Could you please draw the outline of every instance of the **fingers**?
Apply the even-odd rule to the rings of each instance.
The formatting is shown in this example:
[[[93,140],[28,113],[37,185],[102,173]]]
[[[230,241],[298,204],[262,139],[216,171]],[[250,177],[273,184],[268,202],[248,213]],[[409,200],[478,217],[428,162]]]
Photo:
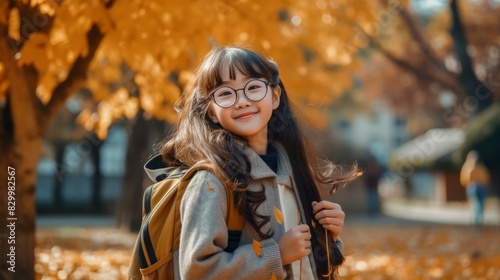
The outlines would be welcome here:
[[[343,228],[343,224],[341,223],[334,224],[330,223],[329,224],[325,223],[322,224],[323,228],[324,228],[334,232],[335,232],[339,231],[338,232]]]
[[[304,239],[309,241],[310,239],[311,241],[312,235],[309,233],[311,232],[307,232],[306,234],[305,232],[303,237]]]
[[[324,228],[331,232],[335,238],[339,236],[343,228],[343,220],[338,219],[328,220],[330,218],[325,218],[320,220],[319,221],[319,222],[322,226]]]
[[[293,231],[295,230],[297,233],[297,238],[303,240],[311,240],[312,236],[310,232],[309,226],[306,224],[302,224],[290,229]]]
[[[320,223],[323,227],[330,226],[334,226],[343,227],[344,223],[344,218],[345,214],[329,216],[325,216],[318,214],[315,216],[318,223]],[[320,218],[316,217],[319,216],[320,216]]]
[[[309,233],[310,231],[309,226],[306,224],[301,224],[296,226],[291,230],[295,230],[302,233]]]
[[[333,209],[335,210],[323,210],[315,214],[314,218],[322,224],[325,223],[335,223],[335,221],[339,220],[343,222],[344,218],[345,218],[345,214],[342,210],[338,209]],[[322,222],[323,219],[327,219]]]
[[[316,213],[320,211],[325,209],[328,210],[333,210],[337,209],[341,210],[341,206],[339,204],[324,200],[320,202],[319,203],[315,201],[312,202],[313,212],[314,213]]]
[[[309,226],[305,224],[303,224],[295,227],[291,229],[291,231],[295,231],[295,241],[298,246],[299,244],[299,249],[301,257],[308,255],[311,253],[311,247],[312,245],[311,240],[312,236],[310,232]]]
[[[340,205],[329,201],[322,201],[318,202],[314,201],[312,204],[314,216],[318,223],[322,225],[322,227],[330,231],[334,240],[339,236],[342,229],[344,225],[345,214],[342,210]]]
[[[342,210],[340,205],[329,201],[322,201],[320,202],[314,202],[312,203],[313,211],[314,215],[315,213],[315,218],[318,220],[325,217],[338,218],[344,218],[345,214]]]
[[[315,215],[314,218],[319,222],[322,224],[327,223],[336,223],[339,221],[343,222],[343,221],[345,217],[345,213],[343,212],[336,212],[325,210],[323,210]]]
[[[311,240],[311,235],[309,234],[299,243],[301,244],[304,251],[303,251],[307,256],[310,252],[312,244],[310,240]]]
[[[318,220],[319,223],[324,227],[327,225],[339,226],[343,226],[344,222],[344,220],[339,218],[326,217]]]

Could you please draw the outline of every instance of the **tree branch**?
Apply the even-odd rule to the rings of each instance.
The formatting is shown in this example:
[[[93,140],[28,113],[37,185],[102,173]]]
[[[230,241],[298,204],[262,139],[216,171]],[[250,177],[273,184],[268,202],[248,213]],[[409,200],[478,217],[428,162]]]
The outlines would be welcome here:
[[[473,68],[473,64],[467,52],[467,41],[465,37],[463,24],[458,10],[458,4],[456,0],[452,0],[450,3],[450,9],[452,17],[452,25],[450,30],[450,34],[454,40],[454,49],[462,68],[460,75],[462,79],[470,77],[476,77]]]
[[[29,38],[32,33],[39,32],[48,33],[52,26],[55,17],[51,17],[47,15],[40,12],[36,7],[32,7],[30,3],[24,4],[20,1],[15,1],[15,7],[19,10],[20,20],[20,40],[16,47],[18,52],[21,50],[24,44]]]
[[[435,81],[447,88],[451,89],[454,92],[459,96],[463,96],[464,92],[462,88],[458,85],[458,81],[451,81],[446,77],[441,76],[437,73],[433,73],[417,67],[410,63],[404,60],[397,57],[380,46],[377,46],[378,50],[388,59],[401,68],[411,72],[415,74],[419,78],[423,80]]]
[[[83,86],[87,78],[87,73],[88,67],[94,56],[105,35],[100,32],[98,27],[94,24],[87,35],[88,45],[89,50],[87,56],[78,58],[73,65],[65,81],[58,85],[54,90],[51,98],[44,108],[44,114],[46,114],[44,121],[40,126],[45,129],[49,122],[65,103],[66,99]],[[109,9],[114,4],[114,0],[103,0],[105,7]]]
[[[454,74],[446,69],[443,63],[435,57],[436,56],[432,53],[432,49],[423,36],[411,14],[409,13],[408,9],[402,6],[400,12],[401,17],[405,23],[411,34],[413,39],[416,41],[425,57],[427,57],[429,61],[439,69],[453,76]]]
[[[358,26],[358,28],[376,49],[382,53],[388,60],[392,62],[399,67],[415,74],[419,79],[426,80],[435,81],[444,86],[452,90],[458,95],[463,95],[464,93],[457,80],[457,77],[449,75],[442,75],[442,72],[434,73],[418,67],[405,60],[401,59],[382,47],[375,39],[367,34],[363,29]]]
[[[87,34],[89,49],[89,51],[86,57],[79,57],[75,62],[65,81],[58,85],[54,90],[52,97],[44,108],[44,112],[45,116],[44,123],[40,124],[45,128],[49,120],[60,110],[67,98],[84,85],[87,77],[87,69],[105,35],[101,33],[95,24]]]

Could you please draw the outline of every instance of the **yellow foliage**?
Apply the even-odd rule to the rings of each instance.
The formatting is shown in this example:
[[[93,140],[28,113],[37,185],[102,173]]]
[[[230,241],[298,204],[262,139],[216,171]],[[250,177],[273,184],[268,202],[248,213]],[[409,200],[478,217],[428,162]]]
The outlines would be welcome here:
[[[123,111],[110,105],[116,103],[115,89],[138,92],[139,98],[129,98],[121,106],[141,106],[146,113],[157,118],[175,122],[177,116],[172,108],[182,89],[188,82],[203,56],[215,45],[234,45],[252,48],[277,62],[281,71],[281,78],[288,90],[290,96],[299,106],[308,105],[304,110],[314,112],[314,122],[326,126],[322,110],[352,86],[352,76],[358,63],[356,53],[363,42],[355,27],[377,24],[378,11],[390,10],[390,3],[381,4],[369,1],[330,1],[326,0],[306,1],[277,0],[273,1],[168,1],[160,0],[138,1],[114,1],[110,8],[105,8],[106,1],[94,0],[69,0],[59,3],[46,0],[30,1],[43,13],[55,17],[48,33],[42,34],[34,33],[23,47],[20,65],[34,65],[40,76],[37,94],[44,102],[48,102],[55,87],[66,79],[75,61],[89,53],[88,34],[94,25],[105,35],[88,69],[87,88],[91,90],[97,102],[105,102],[96,112],[102,120],[98,126],[104,129],[121,113],[128,118],[134,110]],[[13,16],[12,31],[16,34],[15,20]],[[104,110],[113,111],[107,114]]]
[[[84,57],[88,55],[88,49],[87,34],[93,24],[96,24],[102,32],[106,32],[110,30],[111,22],[107,16],[107,10],[100,0],[87,1],[83,0],[69,0],[63,2],[58,9],[51,29],[48,36],[44,33],[32,33],[21,51],[21,58],[18,64],[23,65],[32,64],[40,74],[40,79],[37,86],[37,96],[45,103],[49,101],[56,86],[65,80],[71,68],[78,57]],[[57,6],[56,4],[49,1],[34,1],[31,5],[40,5],[40,9],[49,14],[53,13]]]
[[[77,118],[76,121],[78,123],[87,130],[91,132],[94,128],[97,118],[93,118],[93,114],[95,114],[96,117],[97,115],[97,114],[92,112],[90,109],[86,108],[81,112],[80,113]]]
[[[86,86],[93,94],[94,99],[97,103],[108,97],[111,93],[110,89],[105,85],[107,84],[102,83],[96,78],[92,76],[90,76],[87,81]]]
[[[45,73],[40,79],[39,84],[36,89],[36,94],[38,98],[43,102],[41,103],[47,104],[50,100],[52,96],[53,90],[56,88],[57,84],[55,77],[47,73]],[[61,71],[66,71],[63,69],[61,69]]]
[[[21,56],[18,62],[20,66],[25,65],[33,65],[38,72],[44,73],[50,63],[48,58],[46,54],[46,50],[48,42],[48,38],[46,34],[38,32],[31,34],[30,39],[26,42],[21,50]]]
[[[51,1],[43,0],[42,3],[39,4],[39,9],[41,13],[51,16],[55,16],[54,15],[58,7],[58,5],[56,1]],[[34,2],[36,1],[32,1],[32,3]]]
[[[130,96],[129,92],[125,88],[121,87],[108,96],[98,104],[97,111],[93,112],[87,108],[82,111],[77,118],[77,122],[81,124],[86,129],[90,131],[94,130],[99,138],[103,139],[107,137],[107,132],[112,123],[124,116],[130,119],[135,117],[139,108],[139,102],[138,98]]]
[[[19,11],[17,8],[14,8],[10,10],[8,28],[8,36],[12,39],[16,41],[20,41],[21,40],[21,36],[20,29],[21,21]]]

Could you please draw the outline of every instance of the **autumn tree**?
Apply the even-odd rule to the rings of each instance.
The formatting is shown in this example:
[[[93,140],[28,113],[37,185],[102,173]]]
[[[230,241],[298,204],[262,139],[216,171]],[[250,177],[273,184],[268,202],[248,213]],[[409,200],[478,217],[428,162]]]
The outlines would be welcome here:
[[[417,135],[432,127],[459,127],[472,116],[477,115],[500,97],[498,89],[500,74],[497,70],[500,62],[498,45],[500,24],[498,20],[500,13],[500,6],[492,1],[460,1],[454,0],[444,4],[439,11],[430,12],[418,10],[418,3],[415,4],[413,10],[403,6],[399,12],[387,19],[393,23],[389,25],[384,21],[379,21],[378,29],[363,28],[357,29],[364,35],[366,46],[371,46],[372,54],[371,58],[364,66],[360,76],[365,92],[370,99],[386,99],[396,113],[409,119],[409,130],[412,135]]]
[[[321,116],[322,105],[329,104],[347,88],[352,86],[352,75],[359,64],[357,55],[342,45],[358,40],[353,24],[364,25],[375,20],[376,12],[385,6],[369,1],[289,1],[285,0],[269,1],[228,0],[210,1],[181,1],[69,0],[63,1],[41,0],[0,0],[0,139],[2,154],[0,161],[0,181],[3,187],[8,180],[7,170],[15,170],[15,211],[10,214],[4,206],[0,208],[0,218],[16,217],[15,238],[15,273],[9,272],[6,253],[8,248],[5,238],[10,234],[4,226],[2,230],[0,275],[2,279],[34,279],[34,274],[35,184],[37,160],[40,154],[40,144],[50,121],[74,92],[83,87],[91,91],[97,105],[95,110],[83,110],[78,118],[80,123],[103,139],[113,122],[124,117],[133,119],[141,107],[142,113],[162,120],[175,121],[174,103],[201,58],[215,45],[237,44],[250,47],[277,61],[281,69],[281,78],[287,86],[293,100],[305,105],[302,110],[313,113],[313,122],[323,126],[326,122]],[[403,3],[391,1],[385,8],[397,11]],[[2,195],[0,204],[7,205],[7,196]],[[2,192],[7,194],[7,186],[2,188]]]

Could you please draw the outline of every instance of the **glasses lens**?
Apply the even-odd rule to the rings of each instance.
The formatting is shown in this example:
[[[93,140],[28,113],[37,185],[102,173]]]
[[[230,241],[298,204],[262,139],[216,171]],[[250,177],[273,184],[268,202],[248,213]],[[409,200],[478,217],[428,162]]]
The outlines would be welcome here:
[[[259,101],[264,98],[267,92],[267,86],[265,82],[258,80],[251,80],[245,87],[244,92],[246,96],[249,100],[255,101]]]
[[[214,97],[214,101],[221,107],[229,107],[233,105],[236,99],[236,92],[232,89],[228,87],[221,87],[215,91],[213,95]]]

